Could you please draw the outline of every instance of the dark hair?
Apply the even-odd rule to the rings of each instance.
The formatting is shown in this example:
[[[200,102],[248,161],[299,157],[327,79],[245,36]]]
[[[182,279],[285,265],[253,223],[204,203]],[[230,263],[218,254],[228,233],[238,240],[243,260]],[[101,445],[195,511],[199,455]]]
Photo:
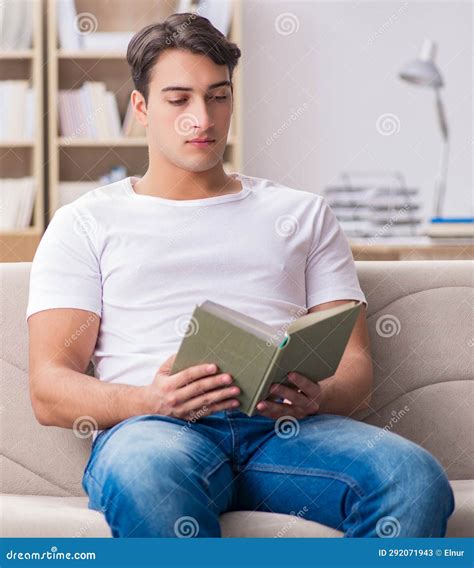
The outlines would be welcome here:
[[[184,49],[196,54],[204,54],[217,64],[228,66],[231,82],[233,72],[242,53],[236,44],[231,42],[205,17],[192,13],[174,13],[162,22],[150,24],[139,31],[133,36],[128,45],[126,57],[131,70],[132,77],[135,87],[144,97],[148,102],[149,86],[151,71],[159,55],[167,49]]]

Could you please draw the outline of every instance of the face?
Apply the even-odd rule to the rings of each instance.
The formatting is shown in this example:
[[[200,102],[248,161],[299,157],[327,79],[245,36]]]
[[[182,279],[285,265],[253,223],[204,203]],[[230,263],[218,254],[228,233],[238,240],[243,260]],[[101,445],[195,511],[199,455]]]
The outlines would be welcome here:
[[[135,90],[132,94],[132,100],[138,120],[147,128],[148,141],[150,149],[150,158],[164,159],[187,171],[202,172],[210,169],[223,160],[233,108],[232,94],[229,79],[229,71],[227,65],[217,65],[208,56],[195,54],[185,50],[169,49],[160,55],[152,71],[149,85],[148,104],[146,104],[141,94]],[[208,138],[214,141],[206,144],[191,143],[194,138]]]

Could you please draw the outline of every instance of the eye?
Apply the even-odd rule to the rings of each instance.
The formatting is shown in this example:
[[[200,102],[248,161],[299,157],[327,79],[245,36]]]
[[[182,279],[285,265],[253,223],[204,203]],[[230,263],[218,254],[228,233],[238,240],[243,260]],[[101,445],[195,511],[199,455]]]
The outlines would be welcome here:
[[[187,99],[180,99],[178,100],[173,100],[169,101],[168,100],[169,104],[177,106],[180,105],[185,104],[183,103],[187,102]],[[212,96],[208,98],[211,100],[213,100],[214,99],[220,101],[226,100],[229,97],[225,96]]]

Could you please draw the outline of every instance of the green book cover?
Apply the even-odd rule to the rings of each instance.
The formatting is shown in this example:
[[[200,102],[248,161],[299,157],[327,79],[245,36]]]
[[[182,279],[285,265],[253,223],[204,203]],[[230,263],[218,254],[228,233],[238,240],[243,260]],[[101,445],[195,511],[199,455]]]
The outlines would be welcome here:
[[[238,397],[241,405],[237,408],[249,416],[253,415],[258,401],[265,399],[272,383],[288,383],[287,373],[297,371],[315,382],[334,375],[341,359],[362,305],[361,301],[350,301],[336,307],[304,315],[291,323],[283,336],[280,328],[276,329],[256,319],[217,303],[207,300],[195,308],[173,364],[171,374],[201,363],[215,363],[218,367],[218,372],[230,374],[241,391]]]

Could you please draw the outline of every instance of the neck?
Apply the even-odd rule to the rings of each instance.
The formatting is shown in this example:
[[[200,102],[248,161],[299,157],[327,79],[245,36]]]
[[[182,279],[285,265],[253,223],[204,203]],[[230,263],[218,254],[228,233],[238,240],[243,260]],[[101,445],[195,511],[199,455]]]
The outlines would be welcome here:
[[[154,165],[150,162],[147,172],[134,185],[135,193],[175,200],[201,199],[240,191],[242,184],[224,172],[222,161],[210,169],[202,172],[195,172],[183,169],[169,163],[165,164]]]

